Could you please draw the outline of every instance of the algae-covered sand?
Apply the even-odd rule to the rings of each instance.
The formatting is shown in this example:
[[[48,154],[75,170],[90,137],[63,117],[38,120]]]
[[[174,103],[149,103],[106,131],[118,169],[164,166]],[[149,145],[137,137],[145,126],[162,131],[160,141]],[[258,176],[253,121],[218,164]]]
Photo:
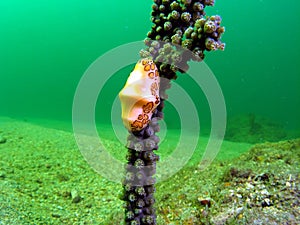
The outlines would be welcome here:
[[[72,132],[60,130],[59,126],[55,129],[37,125],[27,122],[5,118],[0,118],[0,224],[122,224],[123,213],[122,202],[119,198],[122,193],[122,186],[118,183],[111,182],[95,172],[83,158],[77,146]],[[299,204],[300,200],[299,185],[299,138],[289,141],[256,145],[224,141],[220,152],[216,160],[206,170],[201,170],[198,163],[201,157],[195,154],[189,164],[169,179],[157,184],[156,202],[158,224],[300,224]],[[176,132],[168,131],[168,136],[162,141],[162,145],[158,152],[162,159],[177,145]],[[105,144],[116,154],[121,151],[118,157],[123,157],[126,153],[126,149],[108,133],[104,138]],[[200,141],[199,149],[204,146],[208,138],[201,136]]]

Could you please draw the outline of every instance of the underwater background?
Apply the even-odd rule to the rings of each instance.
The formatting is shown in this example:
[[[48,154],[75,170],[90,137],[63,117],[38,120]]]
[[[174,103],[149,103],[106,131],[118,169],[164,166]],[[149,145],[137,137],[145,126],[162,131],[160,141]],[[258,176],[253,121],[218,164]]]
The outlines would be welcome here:
[[[78,83],[83,74],[92,62],[107,51],[120,45],[130,42],[143,40],[151,27],[150,14],[152,1],[67,1],[32,1],[28,2],[15,0],[0,2],[0,24],[1,30],[0,45],[1,75],[0,90],[1,102],[0,115],[12,116],[20,118],[40,118],[61,120],[71,122],[73,97]],[[248,2],[234,1],[229,2],[219,0],[214,7],[207,7],[207,15],[220,14],[223,19],[222,23],[227,29],[222,39],[226,44],[226,51],[207,52],[205,61],[211,69],[220,83],[227,105],[228,117],[238,114],[249,113],[265,116],[290,128],[297,129],[300,125],[299,117],[300,113],[300,80],[298,63],[300,47],[297,43],[300,37],[300,33],[298,21],[299,2],[295,0],[283,5],[275,3],[270,0],[260,0]],[[127,67],[121,74],[113,76],[107,84],[103,94],[107,98],[106,105],[102,107],[104,116],[109,114],[112,102],[123,85],[132,67]],[[197,104],[201,122],[209,119],[209,110],[203,109],[206,105],[205,98],[197,88],[189,85],[190,80],[181,74],[176,82],[184,87],[188,86],[192,98],[201,98],[201,104]],[[103,116],[99,121],[109,123],[111,118]],[[166,109],[167,115],[173,111]],[[165,119],[172,118],[172,114]],[[127,54],[138,54],[134,52]]]
[[[0,188],[0,224],[115,224],[122,220],[122,202],[118,198],[120,186],[101,177],[84,161],[76,145],[72,132],[72,104],[77,85],[88,67],[100,56],[112,49],[126,43],[143,40],[152,26],[150,19],[152,0],[110,1],[89,0],[39,1],[10,0],[0,2]],[[300,71],[299,67],[300,49],[299,1],[292,0],[284,4],[268,0],[238,1],[217,0],[215,6],[206,8],[207,15],[220,14],[226,30],[221,40],[226,43],[225,51],[207,52],[204,60],[216,77],[224,95],[227,111],[227,127],[224,143],[215,163],[205,172],[196,169],[201,157],[193,158],[187,169],[180,172],[174,177],[157,185],[158,224],[224,224],[231,219],[232,224],[255,224],[250,215],[263,218],[259,224],[298,224],[299,220],[299,157],[300,117]],[[114,101],[125,82],[134,65],[128,65],[112,75],[101,91],[96,108],[97,129],[102,129],[106,144],[117,158],[124,159],[123,144],[117,141],[111,128],[111,111]],[[211,127],[210,108],[204,93],[187,74],[178,74],[176,82],[184,88],[196,105],[203,135],[202,148],[207,142],[207,135]],[[167,102],[164,112],[168,131],[160,149],[163,158],[176,146],[178,134],[176,130],[180,128],[180,117],[173,106]],[[241,190],[255,190],[265,193],[256,198],[249,197],[253,211],[242,210],[239,195],[248,196],[252,195]],[[269,204],[266,199],[270,199],[272,207],[280,201],[282,213],[289,207],[290,214],[281,214],[269,207],[265,217],[259,213],[261,207]],[[213,209],[207,211],[208,205],[204,203],[207,199],[213,199]],[[235,202],[235,210],[231,215],[226,209],[232,207],[231,202]],[[245,177],[252,180],[253,188],[244,182]],[[284,187],[284,195],[273,197]],[[265,189],[270,190],[268,184],[276,191],[266,194]],[[280,219],[272,218],[268,215],[277,214]]]

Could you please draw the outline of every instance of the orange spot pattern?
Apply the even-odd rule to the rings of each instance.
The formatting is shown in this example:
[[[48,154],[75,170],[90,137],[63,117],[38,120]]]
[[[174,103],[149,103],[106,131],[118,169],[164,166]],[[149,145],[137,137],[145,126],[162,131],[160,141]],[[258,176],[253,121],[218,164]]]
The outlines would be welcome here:
[[[158,84],[159,83],[156,82],[152,83],[151,88],[151,94],[155,96],[156,96],[156,91],[157,91],[159,87],[158,88]]]
[[[150,59],[142,59],[140,62],[144,69],[144,72],[146,72],[149,78],[153,79],[157,79],[151,84],[151,94],[156,98],[156,102],[151,101],[146,103],[143,107],[143,113],[139,115],[137,119],[131,124],[132,131],[136,131],[141,130],[144,126],[145,124],[149,123],[151,118],[150,119],[148,115],[147,114],[154,111],[154,106],[159,104],[160,103],[159,96],[155,93],[157,92],[159,88],[159,84],[158,83],[157,78],[159,75],[159,73],[156,67],[154,62]]]
[[[153,102],[149,102],[143,106],[143,112],[146,113],[150,113],[154,106],[154,103]]]

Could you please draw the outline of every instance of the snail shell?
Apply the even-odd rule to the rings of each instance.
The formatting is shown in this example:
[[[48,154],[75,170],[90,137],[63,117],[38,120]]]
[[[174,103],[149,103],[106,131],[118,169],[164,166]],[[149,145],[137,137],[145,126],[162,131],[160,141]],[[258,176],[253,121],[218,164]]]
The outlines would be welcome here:
[[[159,87],[160,79],[158,71],[156,66],[154,62],[150,59],[140,59],[137,63],[134,69],[130,74],[123,89],[120,91],[119,96],[121,102],[122,112],[122,119],[124,125],[130,132],[139,131],[146,127],[150,121],[153,113],[156,108],[160,103],[159,92]]]

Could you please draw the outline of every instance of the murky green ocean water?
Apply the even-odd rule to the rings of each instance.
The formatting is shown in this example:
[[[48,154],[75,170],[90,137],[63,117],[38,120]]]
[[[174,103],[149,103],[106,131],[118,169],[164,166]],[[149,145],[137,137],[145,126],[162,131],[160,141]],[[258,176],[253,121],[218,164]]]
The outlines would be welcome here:
[[[1,100],[0,115],[11,116],[22,118],[40,118],[71,121],[73,96],[77,85],[82,75],[91,63],[107,51],[122,44],[144,39],[151,26],[149,18],[152,1],[68,1],[29,1],[14,0],[0,2],[0,25],[1,29],[0,42],[0,65],[1,73],[0,92]],[[233,1],[229,2],[218,0],[214,8],[207,9],[208,14],[221,14],[226,31],[223,40],[226,44],[226,51],[208,53],[205,61],[213,71],[221,86],[226,102],[229,117],[240,113],[247,114],[251,113],[267,117],[290,128],[299,128],[300,102],[300,72],[299,67],[300,47],[297,43],[300,38],[299,23],[299,2],[294,0],[282,5],[270,0],[257,0],[249,2]],[[129,66],[111,78],[102,94],[106,99],[101,106],[101,118],[96,118],[101,122],[110,122],[110,112],[112,102],[123,85],[132,66]],[[208,121],[210,113],[203,93],[183,74],[177,81],[182,86],[187,88],[193,99],[201,99],[196,103],[201,121]],[[170,107],[166,109],[166,121],[172,126],[173,109]],[[135,51],[127,54],[137,54]]]

